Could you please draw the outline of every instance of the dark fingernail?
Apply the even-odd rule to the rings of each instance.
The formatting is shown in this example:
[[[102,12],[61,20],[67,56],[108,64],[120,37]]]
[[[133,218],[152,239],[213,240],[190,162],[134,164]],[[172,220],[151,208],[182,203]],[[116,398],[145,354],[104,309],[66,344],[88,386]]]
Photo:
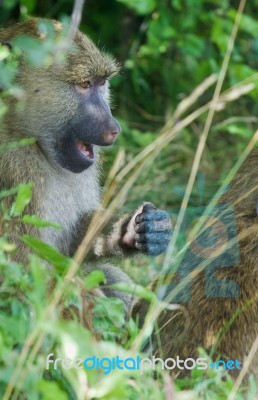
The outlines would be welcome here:
[[[153,211],[157,209],[152,203],[148,203],[144,205],[143,208],[143,212],[148,212]]]

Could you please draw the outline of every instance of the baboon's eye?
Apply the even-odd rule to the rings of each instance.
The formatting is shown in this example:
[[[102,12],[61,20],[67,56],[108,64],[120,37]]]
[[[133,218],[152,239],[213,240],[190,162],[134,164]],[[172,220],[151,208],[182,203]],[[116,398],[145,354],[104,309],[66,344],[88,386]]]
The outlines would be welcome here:
[[[91,83],[88,79],[88,81],[82,82],[79,84],[80,87],[84,89],[86,89],[90,87],[91,87]]]
[[[104,78],[100,78],[99,80],[99,84],[100,86],[104,86],[106,82],[106,79]]]

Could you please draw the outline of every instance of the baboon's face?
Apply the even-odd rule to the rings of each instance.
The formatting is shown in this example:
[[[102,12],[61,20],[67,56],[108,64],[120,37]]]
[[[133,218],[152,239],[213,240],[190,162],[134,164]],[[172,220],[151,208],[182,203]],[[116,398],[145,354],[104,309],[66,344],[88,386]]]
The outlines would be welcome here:
[[[105,78],[96,77],[86,81],[81,84],[73,84],[70,89],[73,93],[73,98],[77,104],[75,113],[62,127],[62,131],[58,134],[58,139],[55,144],[56,154],[56,158],[61,166],[74,172],[80,172],[91,166],[94,162],[95,157],[94,150],[94,146],[108,146],[113,144],[121,129],[118,123],[112,115],[111,111],[106,98],[107,86],[107,82]]]
[[[121,129],[118,123],[112,115],[108,102],[108,83],[106,79],[101,77],[93,77],[82,83],[69,83],[43,70],[39,77],[39,71],[31,70],[22,80],[21,85],[24,89],[25,99],[17,108],[14,118],[25,134],[36,137],[38,145],[52,164],[56,163],[64,168],[76,173],[80,173],[91,166],[95,161],[96,146],[108,146],[113,144]]]
[[[122,129],[112,115],[109,104],[108,78],[114,75],[118,69],[116,63],[102,52],[84,35],[78,32],[74,40],[75,50],[69,54],[64,64],[53,65],[47,69],[41,68],[35,68],[25,63],[21,65],[18,81],[24,92],[24,100],[14,110],[10,110],[10,117],[15,131],[19,129],[24,134],[35,137],[40,148],[51,163],[56,164],[75,173],[79,173],[90,167],[94,162],[97,151],[96,146],[108,146],[112,144]]]

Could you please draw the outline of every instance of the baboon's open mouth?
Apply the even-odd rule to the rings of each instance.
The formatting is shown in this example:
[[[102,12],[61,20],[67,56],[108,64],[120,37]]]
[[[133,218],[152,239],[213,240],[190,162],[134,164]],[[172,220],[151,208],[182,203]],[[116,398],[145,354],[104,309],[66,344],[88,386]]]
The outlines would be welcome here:
[[[81,141],[77,141],[76,144],[76,148],[80,153],[82,155],[86,158],[91,159],[89,160],[94,160],[94,154],[93,145],[85,143]]]

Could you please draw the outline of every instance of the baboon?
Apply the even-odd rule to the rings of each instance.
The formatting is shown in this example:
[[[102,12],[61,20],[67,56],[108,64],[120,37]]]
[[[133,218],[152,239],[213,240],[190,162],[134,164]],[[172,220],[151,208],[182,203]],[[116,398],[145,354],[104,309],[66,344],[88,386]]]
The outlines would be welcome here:
[[[237,245],[239,249],[239,260],[234,263],[235,254],[222,258],[222,265],[212,266],[208,263],[205,269],[194,276],[189,275],[199,269],[198,265],[209,257],[204,237],[201,241],[201,247],[196,241],[192,243],[191,250],[185,263],[185,269],[190,279],[190,298],[179,303],[188,311],[186,315],[180,311],[173,312],[169,311],[163,312],[157,322],[157,327],[152,339],[152,350],[155,355],[166,358],[179,356],[183,359],[198,357],[198,347],[202,347],[212,356],[213,360],[238,360],[242,366],[258,334],[258,201],[258,184],[257,173],[258,151],[254,150],[245,161],[232,181],[228,190],[221,196],[219,205],[231,205],[234,210],[234,216],[237,232]],[[143,323],[149,305],[142,300],[135,306],[134,315]],[[248,372],[258,377],[258,354],[256,350]],[[221,249],[226,243],[228,238],[224,236],[218,219],[218,241],[222,236]],[[227,230],[235,224],[230,217],[230,221],[223,220]],[[234,376],[239,375],[240,371],[235,365],[229,372]],[[194,258],[192,253],[198,250],[199,258]],[[171,279],[168,275],[164,281]],[[233,252],[237,251],[235,245]],[[215,257],[209,261],[214,262]],[[161,347],[157,346],[160,341]]]
[[[109,96],[108,79],[117,74],[119,68],[115,61],[97,48],[89,38],[79,31],[75,31],[72,46],[64,61],[53,63],[47,67],[36,67],[28,63],[22,55],[19,60],[19,68],[16,83],[24,91],[21,103],[17,104],[17,99],[11,98],[0,128],[0,136],[1,144],[28,137],[35,137],[35,144],[7,151],[0,156],[0,181],[2,189],[7,189],[22,183],[32,182],[33,186],[32,200],[25,212],[61,225],[62,231],[49,227],[39,230],[24,225],[19,227],[17,234],[28,233],[38,237],[47,243],[55,247],[66,256],[72,256],[76,248],[85,234],[93,212],[98,209],[100,202],[99,168],[101,157],[100,147],[112,145],[121,131],[119,124],[112,115],[109,105]],[[132,215],[126,214],[111,227],[109,233],[96,239],[93,251],[98,261],[96,268],[104,270],[107,284],[121,281],[131,283],[131,279],[120,269],[106,262],[110,256],[123,257],[142,252],[158,255],[166,249],[170,234],[170,222],[167,212],[156,209],[150,202],[140,206]],[[0,35],[0,42],[12,47],[13,38],[22,35],[28,35],[44,40],[38,29],[38,19],[32,19],[1,30]],[[116,295],[124,301],[126,310],[130,308],[131,296],[115,291],[103,289],[103,295]],[[19,243],[18,259],[26,263],[28,249],[24,244]],[[153,229],[146,231],[144,220],[148,221],[161,222],[160,226],[153,224]],[[56,33],[59,34],[63,28],[59,22],[52,21]]]

